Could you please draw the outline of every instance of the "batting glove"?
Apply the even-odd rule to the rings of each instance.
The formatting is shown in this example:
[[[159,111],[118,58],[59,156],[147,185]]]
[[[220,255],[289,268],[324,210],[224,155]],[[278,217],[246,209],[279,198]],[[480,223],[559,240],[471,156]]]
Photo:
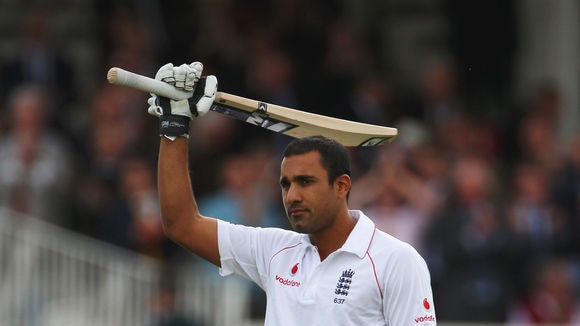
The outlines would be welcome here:
[[[160,80],[174,86],[178,89],[188,92],[194,91],[189,99],[179,100],[174,100],[152,94],[148,101],[149,106],[148,113],[160,118],[160,134],[170,139],[174,139],[178,136],[189,137],[189,122],[195,116],[203,116],[208,112],[215,98],[217,90],[217,78],[212,75],[205,77],[201,77],[203,66],[200,62],[195,62],[189,65],[185,64],[175,67],[170,63],[163,66],[156,73],[155,79]]]

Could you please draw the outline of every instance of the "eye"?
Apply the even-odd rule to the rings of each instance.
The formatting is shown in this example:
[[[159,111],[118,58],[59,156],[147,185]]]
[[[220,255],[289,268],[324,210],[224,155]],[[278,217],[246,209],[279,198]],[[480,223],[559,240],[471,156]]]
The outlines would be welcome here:
[[[298,182],[303,186],[307,186],[315,182],[316,181],[312,178],[308,177],[300,177],[302,178],[298,178]]]
[[[286,189],[289,188],[290,184],[290,183],[287,179],[283,179],[281,180],[280,181],[280,185],[282,189]]]

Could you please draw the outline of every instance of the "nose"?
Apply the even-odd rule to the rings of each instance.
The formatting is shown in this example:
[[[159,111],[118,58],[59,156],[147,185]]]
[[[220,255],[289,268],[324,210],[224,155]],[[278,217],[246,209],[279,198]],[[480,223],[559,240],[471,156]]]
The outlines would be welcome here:
[[[301,197],[299,189],[295,185],[291,184],[290,185],[285,191],[284,196],[284,200],[287,204],[287,205],[298,202],[301,202]]]

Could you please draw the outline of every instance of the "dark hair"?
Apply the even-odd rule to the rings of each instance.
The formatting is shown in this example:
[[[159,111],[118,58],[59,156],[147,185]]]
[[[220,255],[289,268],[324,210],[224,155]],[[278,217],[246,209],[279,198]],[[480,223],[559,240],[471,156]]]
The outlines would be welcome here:
[[[351,177],[351,160],[348,150],[342,145],[336,141],[326,137],[320,136],[309,136],[307,137],[294,139],[288,144],[283,153],[283,157],[286,157],[308,153],[314,151],[319,152],[321,159],[321,164],[328,174],[328,180],[331,185],[340,175],[346,174]]]

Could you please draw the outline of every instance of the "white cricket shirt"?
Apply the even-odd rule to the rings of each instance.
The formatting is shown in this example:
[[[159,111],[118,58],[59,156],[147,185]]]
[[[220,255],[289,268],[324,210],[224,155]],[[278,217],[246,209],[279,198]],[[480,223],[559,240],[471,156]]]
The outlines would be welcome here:
[[[218,221],[218,238],[221,261],[220,275],[224,276],[234,274],[254,280],[267,294],[265,325],[285,326],[330,325],[388,325],[392,326],[415,325],[436,325],[429,271],[424,260],[413,247],[377,229],[372,221],[360,211],[349,211],[357,221],[355,227],[342,247],[321,262],[316,247],[311,244],[308,235],[277,228],[255,228]]]

